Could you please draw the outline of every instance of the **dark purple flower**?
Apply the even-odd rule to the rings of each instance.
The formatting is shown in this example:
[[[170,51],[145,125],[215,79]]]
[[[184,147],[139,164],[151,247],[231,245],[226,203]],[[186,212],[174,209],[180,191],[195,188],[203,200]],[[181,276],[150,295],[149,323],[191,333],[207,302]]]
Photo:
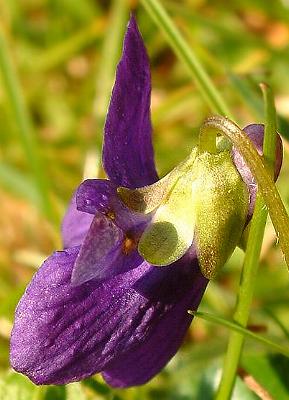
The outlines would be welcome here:
[[[194,244],[178,261],[161,269],[151,265],[141,257],[137,250],[139,238],[150,223],[153,213],[143,214],[129,210],[119,198],[116,188],[123,186],[133,189],[153,184],[159,180],[155,168],[151,138],[150,107],[151,84],[148,58],[134,18],[131,18],[125,38],[122,58],[117,68],[116,79],[105,127],[103,154],[103,164],[109,180],[87,180],[76,190],[63,222],[62,230],[64,250],[56,252],[45,261],[30,283],[17,308],[11,340],[11,364],[14,369],[26,375],[37,384],[63,384],[83,379],[99,372],[111,386],[125,387],[143,384],[159,372],[176,353],[182,342],[192,319],[187,310],[197,308],[209,281],[201,274]],[[247,184],[254,184],[247,168],[235,151],[235,163]],[[257,146],[261,149],[262,125],[254,125],[246,128]]]

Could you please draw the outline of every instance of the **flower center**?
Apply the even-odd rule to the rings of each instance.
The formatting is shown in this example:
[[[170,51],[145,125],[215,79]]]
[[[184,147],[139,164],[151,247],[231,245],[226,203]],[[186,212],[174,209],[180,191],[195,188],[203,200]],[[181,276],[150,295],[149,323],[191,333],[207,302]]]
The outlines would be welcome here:
[[[129,255],[132,251],[136,249],[137,245],[137,243],[134,238],[128,236],[127,235],[123,241],[122,246],[122,251],[125,255]]]
[[[116,216],[115,217],[115,212],[111,210],[109,210],[106,214],[105,212],[106,217],[110,219],[111,220],[115,220]]]
[[[189,157],[181,163],[162,179],[152,185],[133,190],[125,188],[118,188],[118,193],[125,205],[135,211],[146,214],[151,213],[152,218],[150,223],[140,238],[138,246],[138,250],[145,260],[156,266],[163,266],[171,264],[181,258],[191,246],[195,245],[201,269],[206,278],[212,278],[229,257],[239,241],[245,224],[249,201],[247,188],[232,161],[230,152],[226,150],[213,154],[206,152],[199,153],[195,148]]]

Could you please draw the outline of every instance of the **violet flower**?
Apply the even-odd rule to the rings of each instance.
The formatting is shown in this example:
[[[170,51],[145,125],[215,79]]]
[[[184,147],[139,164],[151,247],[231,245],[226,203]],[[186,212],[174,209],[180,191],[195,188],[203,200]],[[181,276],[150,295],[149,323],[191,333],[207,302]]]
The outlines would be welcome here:
[[[159,268],[145,261],[137,250],[138,241],[145,230],[150,226],[153,213],[142,214],[128,209],[118,195],[117,188],[121,186],[132,189],[154,184],[159,179],[155,167],[151,140],[150,101],[151,84],[148,57],[135,21],[131,18],[125,38],[122,58],[117,69],[116,80],[106,121],[103,154],[103,165],[109,180],[87,180],[77,189],[64,219],[62,229],[64,250],[56,252],[47,259],[31,281],[17,308],[11,340],[11,365],[17,371],[27,375],[35,384],[64,384],[80,380],[100,372],[108,384],[115,387],[126,387],[143,384],[157,374],[178,351],[193,317],[187,313],[188,308],[196,310],[205,291],[208,281],[200,271],[196,247],[193,243],[182,257],[170,265]],[[234,160],[251,194],[250,211],[253,205],[256,186],[248,169],[238,154],[234,150]],[[261,150],[262,145],[263,129],[262,125],[252,125],[244,129]]]

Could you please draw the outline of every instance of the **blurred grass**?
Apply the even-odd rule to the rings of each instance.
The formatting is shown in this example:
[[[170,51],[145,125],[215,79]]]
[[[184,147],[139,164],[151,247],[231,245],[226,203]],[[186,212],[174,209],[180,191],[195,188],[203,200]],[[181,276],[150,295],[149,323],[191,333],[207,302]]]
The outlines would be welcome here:
[[[8,336],[15,306],[29,280],[42,259],[60,245],[59,223],[71,195],[85,173],[91,176],[99,174],[99,165],[92,166],[90,160],[98,160],[101,149],[103,121],[129,8],[133,6],[151,59],[153,88],[152,97],[152,114],[156,160],[161,175],[186,156],[197,140],[198,126],[210,112],[183,64],[179,62],[163,36],[137,1],[106,1],[84,0],[80,2],[65,0],[0,0],[0,31],[6,42],[10,59],[14,68],[37,146],[33,149],[41,160],[40,183],[35,177],[29,156],[21,137],[24,132],[20,129],[7,92],[4,77],[0,73],[0,208],[0,370],[6,373],[8,366]],[[258,85],[259,81],[269,81],[274,89],[279,120],[279,129],[284,138],[285,154],[283,168],[278,185],[287,207],[289,196],[288,176],[289,100],[289,4],[280,1],[268,2],[256,0],[223,1],[191,0],[176,1],[164,0],[162,2],[214,81],[241,126],[254,122],[263,122],[262,100]],[[144,388],[110,392],[100,379],[89,383],[98,387],[93,391],[84,385],[92,399],[165,399],[184,400],[197,397],[208,365],[219,361],[226,346],[228,332],[225,328],[195,319],[182,350],[162,373]],[[288,274],[274,236],[268,223],[250,323],[262,327],[272,340],[285,344],[289,317],[289,287]],[[217,280],[210,285],[201,305],[201,310],[231,318],[243,257],[242,251],[237,250]],[[47,197],[58,222],[56,226],[44,215],[39,196],[43,176],[47,181]],[[245,355],[258,355],[268,351],[250,340],[245,347]]]

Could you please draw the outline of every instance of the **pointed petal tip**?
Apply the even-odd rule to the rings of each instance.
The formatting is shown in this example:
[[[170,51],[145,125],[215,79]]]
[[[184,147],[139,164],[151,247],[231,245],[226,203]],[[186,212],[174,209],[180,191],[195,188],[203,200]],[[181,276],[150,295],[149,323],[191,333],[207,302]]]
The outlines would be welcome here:
[[[150,68],[148,55],[134,16],[131,16],[124,39],[122,55],[116,71],[116,77],[105,125],[103,152],[103,166],[110,180],[119,186],[134,188],[148,185],[158,180],[158,176],[155,167],[151,135],[150,104],[151,82]]]
[[[137,21],[134,15],[135,14],[131,14],[124,37],[123,46],[123,50],[119,65],[123,62],[126,69],[133,69],[136,67],[141,71],[145,71],[148,76],[147,78],[149,81],[149,87],[150,85],[150,70],[149,59],[143,38],[138,26]],[[135,77],[136,80],[139,80],[139,77]],[[118,65],[118,70],[120,69]]]
[[[128,34],[132,34],[137,35],[143,44],[143,41],[141,33],[138,26],[137,20],[134,13],[133,12],[130,14],[130,18],[127,25],[127,31],[125,37],[126,38]],[[145,48],[144,44],[143,45]]]
[[[134,12],[131,12],[130,14],[130,18],[127,26],[129,28],[137,29],[135,30],[139,31],[136,19]]]

